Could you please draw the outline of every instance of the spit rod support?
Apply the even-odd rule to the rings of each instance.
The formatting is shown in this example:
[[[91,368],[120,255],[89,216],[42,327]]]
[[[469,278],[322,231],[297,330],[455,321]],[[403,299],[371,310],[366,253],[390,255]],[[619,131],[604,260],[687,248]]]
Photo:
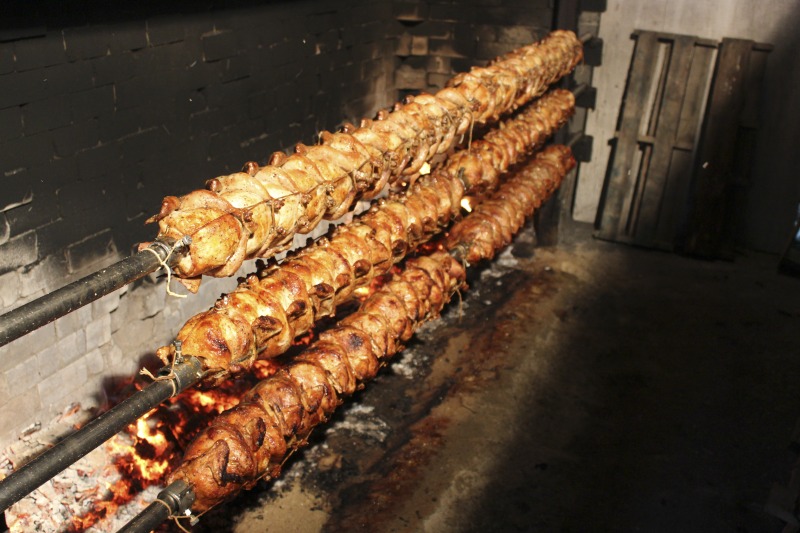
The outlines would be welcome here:
[[[159,372],[159,378],[56,444],[0,482],[0,513],[50,479],[87,454],[130,424],[167,399],[200,381],[204,374],[200,360],[192,356],[181,362],[177,362],[172,368],[166,367]]]
[[[149,533],[171,516],[178,516],[189,510],[195,499],[195,495],[190,486],[184,480],[176,480],[159,493],[156,500],[120,529],[117,533]]]
[[[183,242],[174,248],[164,243],[156,241],[147,248],[110,266],[84,277],[0,316],[0,346],[7,344],[59,318],[157,270],[165,260],[169,266],[175,265],[187,247]]]
[[[571,89],[571,91],[576,99],[584,92],[588,89],[588,84],[584,83],[582,83]]]
[[[572,135],[569,138],[565,144],[569,147],[572,148],[584,137],[584,133],[582,132],[577,132]]]

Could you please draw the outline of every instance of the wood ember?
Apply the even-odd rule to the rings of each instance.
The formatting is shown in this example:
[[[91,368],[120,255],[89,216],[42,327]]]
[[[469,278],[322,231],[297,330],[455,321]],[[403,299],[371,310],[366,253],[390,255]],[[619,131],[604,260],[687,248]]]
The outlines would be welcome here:
[[[119,529],[155,498],[161,487],[152,486],[141,492],[131,501],[117,509],[116,504],[108,507],[108,516],[98,521],[87,529],[74,525],[73,519],[86,516],[97,511],[98,502],[108,502],[113,498],[112,489],[123,478],[116,466],[111,444],[107,443],[93,451],[12,506],[5,513],[6,522],[11,532],[25,532],[34,531],[48,533],[75,531],[99,532]],[[95,416],[92,410],[84,409],[78,404],[73,404],[46,424],[38,424],[23,432],[19,439],[5,450],[0,458],[0,477],[6,477],[17,467],[22,465]],[[121,434],[117,438],[126,438]]]

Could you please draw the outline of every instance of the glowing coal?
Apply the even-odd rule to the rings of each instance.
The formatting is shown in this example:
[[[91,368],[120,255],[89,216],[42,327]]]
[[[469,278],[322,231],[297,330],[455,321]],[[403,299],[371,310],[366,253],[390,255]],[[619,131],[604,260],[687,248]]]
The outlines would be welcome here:
[[[230,380],[214,390],[188,390],[151,411],[126,429],[10,508],[5,515],[11,532],[71,532],[116,530],[147,505],[163,487],[163,482],[170,470],[180,458],[186,444],[217,414],[236,405],[240,395],[253,384],[250,379]],[[59,437],[74,430],[96,414],[72,405],[42,430],[32,431],[5,452],[6,459],[0,466],[5,475],[57,441]],[[274,365],[264,365],[262,372],[274,372]]]

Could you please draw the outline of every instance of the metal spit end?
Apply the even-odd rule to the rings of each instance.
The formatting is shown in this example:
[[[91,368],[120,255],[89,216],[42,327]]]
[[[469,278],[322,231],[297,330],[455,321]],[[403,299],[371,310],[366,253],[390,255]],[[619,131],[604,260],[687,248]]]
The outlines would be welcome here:
[[[153,240],[148,246],[149,249],[156,252],[156,253],[162,261],[169,256],[170,252],[172,248],[169,244],[160,240]],[[144,252],[144,250],[141,251]]]
[[[572,88],[571,91],[576,99],[583,93],[588,89],[588,85],[586,83],[582,83]]]
[[[172,514],[186,514],[186,510],[191,514],[190,509],[196,498],[196,496],[190,485],[185,481],[180,479],[173,482],[158,494],[157,499],[161,500],[168,504],[172,510]]]
[[[195,384],[203,378],[206,372],[200,359],[190,355],[182,355],[181,360],[176,360],[174,365],[163,367],[158,373],[166,372],[164,375],[171,376],[178,393]]]
[[[192,525],[196,524],[197,518],[191,515],[191,506],[194,502],[196,497],[190,485],[182,480],[176,480],[159,493],[156,500],[119,530],[118,533],[142,533],[149,532],[171,517],[189,518]]]

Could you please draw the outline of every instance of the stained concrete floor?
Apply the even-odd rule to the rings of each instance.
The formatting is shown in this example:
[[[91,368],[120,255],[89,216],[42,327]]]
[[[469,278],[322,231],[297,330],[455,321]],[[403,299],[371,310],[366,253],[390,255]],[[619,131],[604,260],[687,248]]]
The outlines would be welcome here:
[[[800,359],[796,345],[800,340],[800,280],[776,274],[777,257],[753,253],[739,254],[734,262],[709,262],[592,240],[588,228],[579,227],[567,242],[555,248],[533,248],[530,229],[493,266],[476,272],[462,303],[454,301],[440,323],[427,325],[398,359],[338,414],[286,468],[282,480],[265,484],[203,517],[195,531],[277,532],[354,531],[386,532],[627,531],[728,531],[743,532],[780,531],[783,523],[763,510],[772,484],[786,484],[796,457],[788,448],[800,411]]]

